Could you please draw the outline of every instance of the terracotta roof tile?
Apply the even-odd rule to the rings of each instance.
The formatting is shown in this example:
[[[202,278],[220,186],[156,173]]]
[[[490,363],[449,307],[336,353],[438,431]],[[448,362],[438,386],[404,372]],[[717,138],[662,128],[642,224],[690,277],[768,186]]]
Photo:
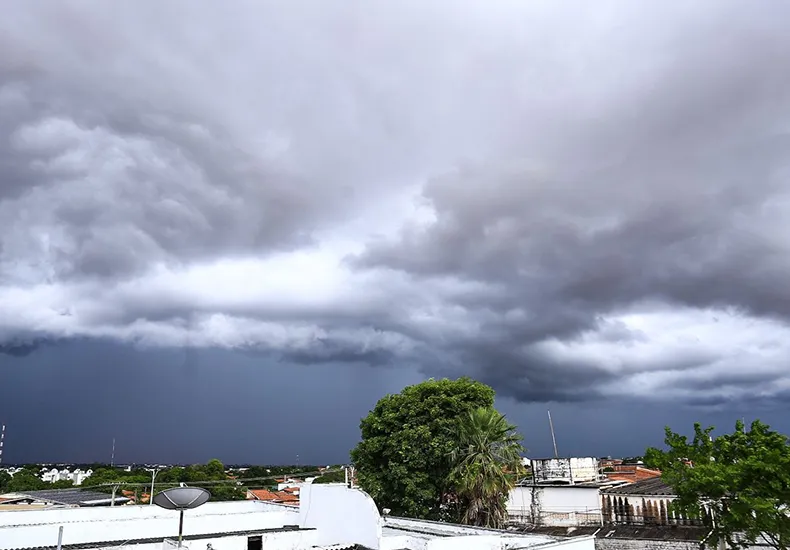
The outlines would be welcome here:
[[[620,467],[616,467],[614,472],[609,472],[606,474],[608,479],[616,481],[630,481],[634,482],[639,481],[656,478],[661,476],[661,471],[650,469],[639,466],[630,467],[628,468],[621,466]]]
[[[293,494],[283,491],[277,491],[275,494],[278,500],[285,502],[299,502],[299,497]]]
[[[299,497],[291,493],[284,491],[272,491],[265,489],[260,489],[256,490],[248,490],[248,499],[274,502],[291,503],[299,503]]]
[[[259,489],[257,490],[248,490],[248,499],[254,500],[269,501],[274,501],[279,499],[276,494],[266,489]]]

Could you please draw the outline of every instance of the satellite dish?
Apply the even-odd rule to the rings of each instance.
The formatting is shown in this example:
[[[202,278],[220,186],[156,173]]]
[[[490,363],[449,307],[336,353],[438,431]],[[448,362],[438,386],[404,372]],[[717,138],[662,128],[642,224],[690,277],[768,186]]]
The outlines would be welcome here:
[[[165,509],[180,511],[179,523],[178,544],[178,548],[181,548],[182,542],[184,511],[198,507],[207,502],[211,495],[209,491],[203,488],[182,486],[165,490],[155,495],[152,500],[154,504]]]
[[[153,503],[163,508],[171,510],[183,510],[195,508],[207,502],[211,495],[209,491],[205,489],[197,487],[176,487],[160,492],[153,497]]]

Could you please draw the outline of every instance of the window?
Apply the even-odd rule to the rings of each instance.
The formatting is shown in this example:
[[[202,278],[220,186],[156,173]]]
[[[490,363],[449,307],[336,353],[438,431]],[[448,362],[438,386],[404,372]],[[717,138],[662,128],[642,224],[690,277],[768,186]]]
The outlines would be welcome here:
[[[262,550],[262,535],[252,536],[248,537],[247,550]]]

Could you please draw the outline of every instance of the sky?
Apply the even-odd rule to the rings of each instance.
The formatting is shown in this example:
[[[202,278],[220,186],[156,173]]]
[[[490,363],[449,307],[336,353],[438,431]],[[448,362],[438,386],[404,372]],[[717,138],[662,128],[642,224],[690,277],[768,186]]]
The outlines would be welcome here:
[[[227,462],[343,462],[359,436],[359,421],[382,395],[427,378],[471,376],[495,388],[499,407],[518,425],[533,456],[552,453],[545,410],[552,409],[561,454],[632,455],[661,442],[664,424],[688,432],[696,420],[728,428],[739,418],[768,420],[777,430],[790,431],[790,293],[785,276],[790,270],[790,138],[789,5],[773,0],[759,10],[741,1],[422,1],[351,0],[328,7],[320,0],[201,2],[190,1],[8,0],[0,24],[0,421],[7,425],[5,461],[107,460],[115,436],[117,460],[189,462],[217,457]]]

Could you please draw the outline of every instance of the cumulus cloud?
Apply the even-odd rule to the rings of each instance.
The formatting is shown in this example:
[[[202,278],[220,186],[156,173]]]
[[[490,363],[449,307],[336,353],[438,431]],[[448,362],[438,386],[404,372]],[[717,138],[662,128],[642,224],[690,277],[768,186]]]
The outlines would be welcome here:
[[[587,2],[350,2],[329,11],[316,2],[236,2],[218,7],[177,1],[161,6],[143,2],[102,3],[72,0],[49,6],[11,1],[0,24],[0,318],[0,352],[27,354],[42,340],[104,337],[140,345],[226,347],[272,354],[290,362],[416,365],[429,375],[472,374],[519,400],[583,400],[635,395],[709,405],[778,397],[790,391],[790,298],[784,276],[790,269],[790,160],[790,74],[784,69],[790,45],[783,23],[790,10],[781,2],[759,12],[740,2],[665,3]]]

